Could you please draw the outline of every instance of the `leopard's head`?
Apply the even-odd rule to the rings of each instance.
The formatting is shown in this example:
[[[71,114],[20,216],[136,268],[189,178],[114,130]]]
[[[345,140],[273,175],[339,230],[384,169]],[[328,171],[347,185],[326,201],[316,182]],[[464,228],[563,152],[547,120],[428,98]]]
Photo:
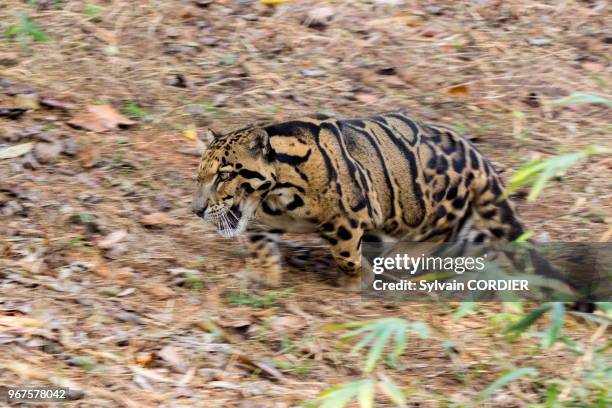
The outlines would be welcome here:
[[[273,167],[267,162],[266,157],[270,149],[269,136],[265,129],[255,126],[250,126],[221,136],[216,136],[202,156],[197,175],[197,188],[193,200],[193,212],[207,221],[215,225],[219,234],[225,237],[233,237],[244,231],[262,201],[274,185],[276,179]]]

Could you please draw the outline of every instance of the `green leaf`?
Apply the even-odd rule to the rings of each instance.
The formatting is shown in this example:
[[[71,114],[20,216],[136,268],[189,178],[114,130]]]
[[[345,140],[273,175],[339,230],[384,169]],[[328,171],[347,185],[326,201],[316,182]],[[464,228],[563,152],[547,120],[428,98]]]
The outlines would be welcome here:
[[[506,332],[514,332],[517,336],[525,331],[536,321],[543,315],[552,308],[551,303],[547,303],[540,306],[534,310],[517,322],[506,329]]]
[[[596,315],[594,314],[575,311],[571,311],[570,314],[584,318],[600,324],[612,325],[612,319],[606,316]]]
[[[421,322],[409,322],[403,319],[397,318],[383,318],[383,319],[361,322],[355,322],[339,325],[326,326],[325,330],[331,330],[354,329],[340,337],[343,341],[362,336],[358,342],[351,348],[351,353],[356,353],[365,348],[370,348],[366,356],[366,360],[364,366],[364,372],[371,372],[379,361],[383,356],[386,345],[391,341],[395,344],[393,350],[389,355],[392,362],[396,362],[406,348],[407,344],[407,332],[411,331],[423,338],[429,337],[428,328],[426,324]]]
[[[140,118],[140,119],[144,118],[148,115],[147,114],[136,102],[130,101],[121,108],[122,113],[123,113],[133,118]]]
[[[318,399],[319,408],[343,408],[351,402],[361,396],[361,390],[365,388],[366,392],[363,393],[365,399],[367,390],[373,388],[373,382],[370,378],[336,386],[335,386],[323,392]]]
[[[84,8],[83,8],[82,12],[91,18],[92,18],[98,17],[102,10],[100,7],[91,5]]]
[[[558,404],[558,397],[560,393],[559,385],[557,384],[551,384],[547,389],[546,394],[545,407],[548,408],[557,408],[561,405]]]
[[[372,408],[374,401],[374,384],[371,380],[370,382],[365,383],[359,388],[358,393],[358,399],[360,408]]]
[[[364,336],[351,350],[351,353],[354,354],[361,350],[363,348],[367,346],[377,337],[383,332],[383,331],[382,327],[378,329],[373,331]]]
[[[16,37],[19,39],[27,39],[28,37],[36,41],[43,42],[48,41],[48,37],[39,27],[33,20],[30,16],[22,12],[19,12],[15,14],[20,21],[19,23],[6,29],[3,34],[9,37]]]
[[[546,348],[550,347],[558,340],[561,329],[564,322],[565,310],[563,303],[559,302],[554,302],[551,307],[552,311],[551,318],[551,323],[547,330],[545,337],[542,340],[542,346]]]
[[[551,157],[547,159],[534,161],[526,164],[519,168],[510,178],[510,184],[504,195],[507,195],[519,188],[525,185],[531,184],[532,188],[527,199],[531,201],[535,200],[539,194],[543,191],[548,181],[553,178],[561,175],[576,163],[592,154],[608,153],[612,152],[612,149],[600,146],[591,146],[580,151]]]
[[[533,376],[538,374],[537,370],[533,368],[521,368],[512,371],[500,377],[490,385],[486,389],[482,391],[479,398],[481,401],[485,400],[489,397],[496,391],[504,387],[511,382],[516,380],[524,376],[528,375]]]
[[[389,339],[393,333],[393,330],[388,330],[382,329],[380,334],[375,340],[367,356],[364,371],[367,372],[371,372],[382,355],[385,347]]]
[[[404,406],[406,402],[406,398],[402,390],[390,379],[383,375],[381,375],[381,380],[378,385],[382,392],[390,398],[393,403],[400,407]]]
[[[608,107],[612,107],[612,101],[611,101],[604,97],[597,95],[579,92],[576,92],[566,97],[554,100],[547,102],[551,105],[564,106],[573,105],[596,104],[601,104]]]
[[[610,319],[612,319],[612,302],[596,302],[596,305],[598,309],[602,311],[605,316]]]
[[[461,304],[453,314],[452,318],[453,318],[454,321],[459,320],[465,316],[465,315],[474,313],[476,309],[476,303],[474,302],[462,302]]]
[[[392,354],[391,355],[392,361],[395,363],[397,360],[403,353],[407,346],[407,333],[405,329],[396,331],[394,336],[395,346]]]
[[[35,24],[30,20],[25,24],[25,31],[35,40],[33,41],[44,42],[48,41],[48,38],[46,34]]]
[[[426,323],[422,322],[413,322],[410,326],[411,331],[412,331],[419,335],[419,337],[424,338],[429,338],[429,329]]]
[[[532,231],[524,231],[520,236],[516,238],[513,242],[527,242],[534,234],[534,232]]]

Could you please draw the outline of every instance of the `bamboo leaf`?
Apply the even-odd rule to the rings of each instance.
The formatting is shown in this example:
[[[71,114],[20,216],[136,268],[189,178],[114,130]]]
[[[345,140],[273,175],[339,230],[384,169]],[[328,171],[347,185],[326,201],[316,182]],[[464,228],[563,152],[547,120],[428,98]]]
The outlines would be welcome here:
[[[429,330],[428,325],[422,322],[413,322],[411,325],[410,329],[420,336],[422,338],[429,338]]]
[[[402,390],[390,379],[385,376],[381,376],[382,380],[378,384],[384,394],[387,395],[396,406],[401,407],[405,406],[406,398]]]
[[[543,315],[552,308],[551,303],[547,303],[540,306],[534,310],[517,322],[506,329],[506,332],[514,332],[517,336],[524,332],[536,321]]]
[[[601,324],[612,325],[612,319],[606,316],[600,315],[596,315],[591,313],[587,313],[575,311],[571,311],[570,314],[581,317],[585,319],[593,321],[593,322]]]
[[[492,395],[496,391],[504,387],[511,382],[516,380],[524,376],[528,375],[533,376],[537,374],[537,370],[533,368],[519,368],[521,369],[514,370],[500,377],[485,389],[480,395],[480,400],[482,401],[486,399]]]
[[[575,92],[568,96],[547,102],[551,105],[564,106],[573,105],[596,104],[601,104],[608,107],[612,107],[612,101],[611,101],[604,97],[597,95],[579,92]]]
[[[453,314],[453,320],[459,320],[468,314],[472,314],[476,309],[476,303],[474,302],[462,302],[461,304]]]
[[[379,329],[373,331],[369,333],[365,336],[351,349],[351,353],[355,353],[371,343],[371,342],[383,332],[383,328],[377,328]]]
[[[590,146],[580,151],[556,156],[543,160],[539,160],[528,163],[519,168],[510,178],[510,185],[507,189],[504,195],[506,196],[521,187],[528,184],[532,184],[532,188],[529,194],[528,199],[532,202],[544,189],[548,181],[553,178],[562,174],[579,161],[587,157],[592,154],[599,154],[612,152],[612,150],[606,147],[596,146]]]
[[[552,346],[556,342],[559,337],[560,332],[562,326],[564,322],[565,310],[563,303],[559,302],[554,302],[551,307],[552,311],[551,316],[551,323],[542,342],[543,347],[547,348]]]
[[[393,332],[389,330],[384,330],[380,335],[374,342],[372,347],[368,353],[366,360],[364,371],[367,372],[371,372],[380,358],[387,343]]]
[[[358,390],[358,394],[357,398],[360,406],[360,408],[372,408],[374,401],[374,384],[371,380],[363,383]]]
[[[365,379],[335,386],[323,392],[319,397],[317,402],[320,408],[343,408],[360,395],[362,388],[373,388],[373,381],[369,379]]]
[[[395,331],[394,339],[395,343],[394,350],[391,357],[394,362],[401,356],[405,349],[407,345],[407,334],[405,329]]]

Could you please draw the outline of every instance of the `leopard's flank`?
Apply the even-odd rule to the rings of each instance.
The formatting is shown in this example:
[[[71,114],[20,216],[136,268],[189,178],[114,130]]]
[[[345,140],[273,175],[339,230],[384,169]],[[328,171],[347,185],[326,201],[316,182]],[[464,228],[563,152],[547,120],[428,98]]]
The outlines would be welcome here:
[[[255,232],[250,232],[249,241],[257,260],[260,280],[272,286],[279,285],[281,277],[281,260],[277,244],[279,233],[318,233],[329,243],[333,257],[341,272],[340,276],[350,286],[357,286],[361,264],[361,241],[393,238],[414,241],[449,241],[460,240],[481,241],[489,237],[512,241],[524,232],[510,202],[502,196],[503,186],[497,173],[474,145],[447,127],[418,121],[401,112],[392,112],[362,119],[342,120],[319,116],[264,126],[250,126],[215,138],[203,155],[196,178],[198,184],[193,203],[193,212],[215,225],[221,236],[232,237],[257,226]]]

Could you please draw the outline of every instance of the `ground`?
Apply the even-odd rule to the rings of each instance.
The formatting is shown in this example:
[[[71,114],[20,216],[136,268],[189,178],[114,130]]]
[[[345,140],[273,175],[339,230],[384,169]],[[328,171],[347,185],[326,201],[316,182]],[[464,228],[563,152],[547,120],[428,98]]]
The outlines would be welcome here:
[[[0,148],[31,142],[32,152],[0,161],[0,368],[0,385],[54,384],[84,391],[85,398],[65,406],[94,407],[126,406],[289,407],[311,401],[330,386],[362,378],[360,356],[352,356],[327,325],[393,316],[428,323],[433,333],[429,339],[412,339],[396,370],[382,369],[407,391],[409,406],[429,407],[468,404],[506,369],[528,366],[538,368],[540,377],[571,378],[575,358],[560,348],[537,349],[537,339],[528,337],[509,343],[502,334],[509,307],[488,303],[462,319],[453,319],[458,304],[368,302],[342,292],[313,274],[288,273],[281,291],[244,292],[241,276],[246,256],[240,240],[224,240],[189,211],[198,157],[210,129],[221,132],[255,121],[281,120],[318,111],[348,118],[402,107],[422,119],[440,122],[466,133],[506,176],[524,163],[596,145],[610,146],[610,109],[598,104],[560,106],[549,103],[576,92],[610,95],[610,59],[609,4],[592,1],[439,1],[432,5],[417,1],[318,2],[198,1],[4,1],[0,8],[0,108],[28,108],[11,118],[0,114]],[[553,180],[536,201],[527,201],[520,190],[514,197],[525,223],[538,239],[556,241],[609,241],[612,229],[612,159],[599,155],[577,163],[564,177]],[[489,407],[525,406],[543,400],[537,381],[518,381],[488,400]],[[574,340],[588,339],[594,327],[574,318],[564,328]],[[95,115],[82,116],[87,107],[114,106],[105,122]]]

